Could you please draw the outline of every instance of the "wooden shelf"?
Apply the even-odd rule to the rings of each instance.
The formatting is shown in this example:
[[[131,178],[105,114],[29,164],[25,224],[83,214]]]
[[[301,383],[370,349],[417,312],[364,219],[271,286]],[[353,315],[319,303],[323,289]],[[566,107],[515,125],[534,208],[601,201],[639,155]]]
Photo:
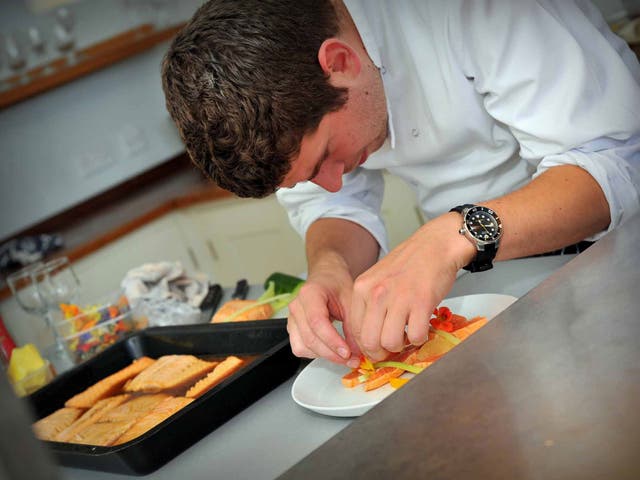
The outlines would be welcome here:
[[[182,28],[184,24],[177,25],[158,31],[152,24],[144,24],[107,39],[51,61],[46,64],[38,66],[24,72],[0,80],[0,109],[4,108],[41,93],[72,81],[90,73],[101,69],[149,49],[157,44],[170,39]]]

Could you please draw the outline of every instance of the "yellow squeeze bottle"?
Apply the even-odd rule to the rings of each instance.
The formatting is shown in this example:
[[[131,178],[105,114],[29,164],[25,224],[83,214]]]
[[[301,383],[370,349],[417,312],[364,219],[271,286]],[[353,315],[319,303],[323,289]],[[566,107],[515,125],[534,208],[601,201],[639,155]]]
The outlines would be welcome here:
[[[49,373],[45,367],[46,364],[35,345],[31,344],[27,344],[21,347],[17,347],[13,349],[7,370],[7,374],[16,392],[19,396],[23,396],[34,391],[43,386],[49,381]]]

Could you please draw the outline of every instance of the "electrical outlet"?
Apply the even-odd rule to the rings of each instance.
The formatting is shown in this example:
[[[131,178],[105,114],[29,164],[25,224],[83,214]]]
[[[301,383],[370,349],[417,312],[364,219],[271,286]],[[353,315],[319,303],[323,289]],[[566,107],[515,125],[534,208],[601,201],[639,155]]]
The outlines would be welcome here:
[[[79,157],[76,163],[77,165],[79,175],[83,180],[94,176],[104,171],[115,163],[115,159],[105,152],[87,152]]]

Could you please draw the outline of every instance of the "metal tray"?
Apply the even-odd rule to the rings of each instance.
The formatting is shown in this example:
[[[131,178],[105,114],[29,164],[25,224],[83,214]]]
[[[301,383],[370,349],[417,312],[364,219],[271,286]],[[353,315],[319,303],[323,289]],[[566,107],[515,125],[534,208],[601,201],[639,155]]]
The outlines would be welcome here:
[[[62,465],[80,468],[138,475],[150,473],[166,463],[293,375],[300,365],[300,360],[291,353],[284,319],[262,321],[149,328],[130,335],[86,362],[59,376],[51,383],[28,397],[37,420],[64,406],[65,401],[99,380],[131,363],[134,359],[145,355],[154,358],[169,354],[256,356],[250,363],[205,394],[141,436],[127,443],[111,447],[104,447],[45,441],[47,445]]]

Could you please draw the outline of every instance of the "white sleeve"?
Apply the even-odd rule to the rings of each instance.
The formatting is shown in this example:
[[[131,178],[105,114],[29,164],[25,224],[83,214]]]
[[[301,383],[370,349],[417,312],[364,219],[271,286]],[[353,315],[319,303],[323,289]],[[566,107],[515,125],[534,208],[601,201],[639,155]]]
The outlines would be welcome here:
[[[287,210],[292,227],[304,238],[306,232],[312,223],[320,218],[339,218],[349,220],[360,225],[369,231],[377,241],[384,253],[388,252],[388,243],[386,231],[380,212],[384,189],[384,181],[381,170],[370,170],[362,168],[356,168],[353,172],[343,175],[343,186],[341,190],[335,193],[328,192],[311,182],[298,183],[295,187],[279,189],[276,194],[279,202]]]
[[[584,1],[554,0],[462,0],[452,12],[451,43],[465,74],[484,98],[484,105],[490,115],[508,127],[518,141],[522,158],[537,166],[536,176],[552,166],[568,164],[579,166],[589,172],[600,185],[609,204],[611,219],[610,230],[640,211],[640,66],[637,59],[622,40],[612,33],[595,7]],[[602,232],[591,239],[596,239],[607,232]]]

